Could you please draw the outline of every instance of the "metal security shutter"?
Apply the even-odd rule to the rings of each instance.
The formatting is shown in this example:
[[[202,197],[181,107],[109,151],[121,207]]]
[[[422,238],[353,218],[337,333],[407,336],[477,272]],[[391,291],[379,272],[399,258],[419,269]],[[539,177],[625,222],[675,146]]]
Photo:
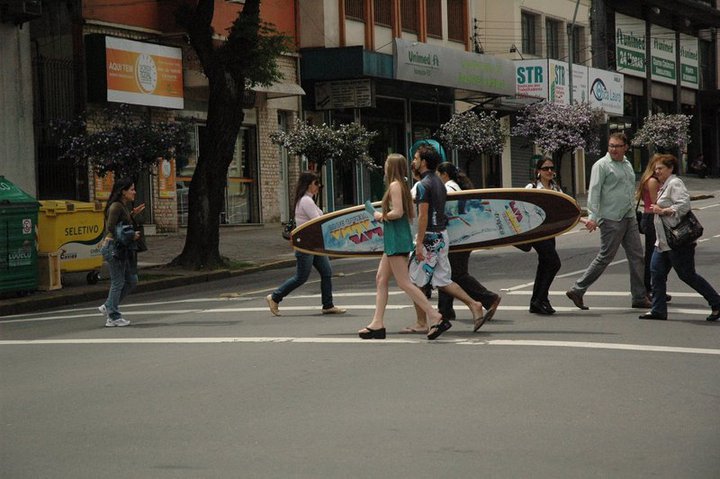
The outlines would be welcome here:
[[[532,173],[532,169],[530,165],[531,158],[533,155],[532,149],[527,144],[527,139],[520,137],[511,137],[511,177],[512,187],[525,187],[530,181]]]

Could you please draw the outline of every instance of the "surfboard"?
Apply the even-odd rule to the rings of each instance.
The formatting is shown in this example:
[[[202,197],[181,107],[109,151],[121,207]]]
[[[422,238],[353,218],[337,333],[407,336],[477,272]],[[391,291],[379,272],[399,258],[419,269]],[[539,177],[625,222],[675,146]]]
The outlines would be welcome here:
[[[446,212],[449,218],[448,233],[450,240],[450,251],[465,251],[523,244],[557,236],[573,228],[580,220],[581,210],[573,198],[562,193],[544,189],[507,188],[503,189],[478,189],[447,193]],[[312,254],[347,257],[377,256],[383,254],[383,223],[374,220],[372,209],[380,209],[380,202],[355,206],[326,214],[303,224],[291,232],[291,245],[297,250]]]

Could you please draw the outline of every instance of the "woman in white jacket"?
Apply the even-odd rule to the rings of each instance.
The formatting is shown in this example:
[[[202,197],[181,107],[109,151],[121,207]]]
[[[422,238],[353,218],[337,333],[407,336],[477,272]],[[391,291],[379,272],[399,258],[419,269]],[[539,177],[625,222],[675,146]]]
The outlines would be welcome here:
[[[711,313],[706,319],[711,322],[720,319],[720,294],[701,276],[695,271],[695,252],[696,242],[674,249],[669,248],[666,238],[664,225],[675,227],[691,209],[689,193],[682,180],[674,174],[678,166],[678,160],[670,154],[656,157],[655,175],[662,185],[658,192],[657,202],[650,207],[655,215],[654,224],[657,238],[651,262],[652,304],[651,311],[639,316],[640,319],[659,320],[667,319],[666,285],[670,268],[674,268],[679,278],[703,297],[711,307]]]

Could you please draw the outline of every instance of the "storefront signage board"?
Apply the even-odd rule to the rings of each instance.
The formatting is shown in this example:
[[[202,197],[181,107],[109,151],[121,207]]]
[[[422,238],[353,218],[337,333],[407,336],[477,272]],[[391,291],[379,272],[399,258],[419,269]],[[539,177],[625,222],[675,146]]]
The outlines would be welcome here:
[[[501,96],[511,96],[515,94],[515,68],[513,62],[488,55],[477,54],[418,42],[411,42],[401,39],[394,39],[393,56],[395,72],[395,79],[412,82],[435,85]]]
[[[370,79],[363,79],[359,80],[321,82],[315,83],[315,94],[316,110],[326,110],[350,108],[363,108],[375,106],[375,99],[373,83]]]

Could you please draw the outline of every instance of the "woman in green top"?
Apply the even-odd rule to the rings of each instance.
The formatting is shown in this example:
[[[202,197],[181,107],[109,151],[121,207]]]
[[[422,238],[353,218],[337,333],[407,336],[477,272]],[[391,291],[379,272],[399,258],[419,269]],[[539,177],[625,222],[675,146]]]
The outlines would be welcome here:
[[[136,192],[133,180],[128,177],[115,181],[112,191],[105,208],[106,234],[101,247],[101,252],[109,267],[111,283],[107,299],[98,309],[106,318],[105,327],[120,327],[127,326],[131,323],[123,318],[119,310],[119,304],[137,284],[136,242],[140,236],[140,232],[132,232],[126,237],[117,237],[119,225],[134,225],[133,217],[145,210],[145,204],[132,208],[132,204],[135,200]]]
[[[390,275],[394,277],[399,287],[417,304],[423,309],[432,323],[439,322],[443,317],[433,307],[420,289],[411,282],[408,271],[408,255],[414,248],[409,221],[414,215],[411,195],[407,183],[408,163],[405,157],[399,154],[390,154],[385,161],[385,181],[387,188],[382,201],[382,212],[374,212],[375,221],[384,222],[384,253],[381,259],[376,276],[376,309],[370,324],[358,332],[360,339],[383,339],[387,336],[384,324],[384,314],[388,299]]]

